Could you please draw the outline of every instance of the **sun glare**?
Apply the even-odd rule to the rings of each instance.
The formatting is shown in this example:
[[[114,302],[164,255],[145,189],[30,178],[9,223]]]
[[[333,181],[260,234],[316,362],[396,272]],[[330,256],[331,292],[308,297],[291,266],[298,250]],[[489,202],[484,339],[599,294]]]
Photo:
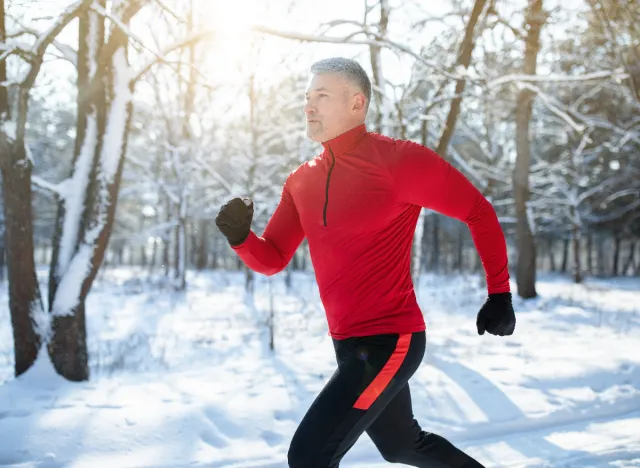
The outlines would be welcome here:
[[[233,38],[237,38],[248,35],[253,27],[258,21],[258,15],[263,8],[260,1],[252,0],[235,0],[231,1],[205,1],[202,6],[203,10],[203,17],[199,19],[203,27],[210,29],[226,37]]]

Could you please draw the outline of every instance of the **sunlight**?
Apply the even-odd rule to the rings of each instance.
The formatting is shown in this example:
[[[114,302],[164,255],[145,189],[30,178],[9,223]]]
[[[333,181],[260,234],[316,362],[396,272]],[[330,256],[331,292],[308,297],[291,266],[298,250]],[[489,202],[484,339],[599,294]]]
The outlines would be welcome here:
[[[202,26],[206,26],[230,38],[235,38],[240,39],[249,34],[251,29],[258,21],[258,13],[264,9],[260,2],[253,0],[237,0],[232,2],[204,2],[200,6],[203,10],[204,15],[199,20],[203,22]]]

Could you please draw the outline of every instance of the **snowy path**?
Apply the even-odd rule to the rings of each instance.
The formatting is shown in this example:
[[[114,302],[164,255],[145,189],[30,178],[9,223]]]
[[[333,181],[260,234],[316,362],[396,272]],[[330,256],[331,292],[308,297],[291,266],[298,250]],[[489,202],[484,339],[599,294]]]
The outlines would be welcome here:
[[[60,379],[43,359],[24,377],[0,385],[0,466],[35,467],[157,467],[286,468],[286,450],[296,425],[334,369],[332,348],[312,278],[296,275],[294,292],[286,295],[280,278],[272,284],[276,298],[276,354],[268,351],[265,326],[269,300],[267,282],[261,278],[254,306],[241,298],[240,276],[211,273],[192,278],[190,289],[182,295],[151,288],[130,271],[115,271],[98,284],[88,303],[92,379],[89,383],[74,384]],[[428,322],[427,356],[411,382],[415,413],[424,428],[446,436],[490,467],[640,467],[640,280],[593,281],[579,287],[559,278],[545,277],[539,284],[540,298],[528,302],[516,301],[518,324],[515,336],[502,339],[475,334],[475,315],[484,295],[475,278],[425,278],[419,296]],[[365,435],[348,454],[341,466],[348,468],[374,468],[387,466]],[[0,366],[11,350],[10,330],[0,327]],[[8,324],[8,312],[0,307],[0,323]],[[11,372],[0,367],[0,378]]]

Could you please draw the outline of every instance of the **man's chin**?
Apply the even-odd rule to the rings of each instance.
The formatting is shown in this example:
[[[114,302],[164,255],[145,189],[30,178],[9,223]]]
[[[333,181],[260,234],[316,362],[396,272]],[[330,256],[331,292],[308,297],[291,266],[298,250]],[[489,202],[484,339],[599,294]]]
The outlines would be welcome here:
[[[315,142],[320,143],[323,141],[322,136],[317,133],[311,132],[308,129],[306,133],[308,138],[308,139]]]

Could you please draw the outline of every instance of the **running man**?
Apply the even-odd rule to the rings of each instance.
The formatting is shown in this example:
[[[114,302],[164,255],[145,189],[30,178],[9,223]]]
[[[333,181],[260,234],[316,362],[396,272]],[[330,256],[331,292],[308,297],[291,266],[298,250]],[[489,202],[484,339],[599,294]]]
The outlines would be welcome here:
[[[369,435],[385,460],[417,467],[444,468],[477,468],[483,466],[439,435],[423,431],[413,415],[408,382],[421,363],[425,352],[425,321],[418,305],[410,273],[411,246],[421,208],[429,208],[467,224],[487,275],[488,297],[477,316],[477,332],[502,336],[514,333],[515,317],[511,301],[506,243],[493,207],[463,175],[432,150],[410,141],[398,140],[367,131],[365,121],[371,96],[369,76],[356,61],[344,58],[328,58],[312,64],[304,109],[308,138],[323,145],[322,153],[291,172],[284,184],[280,201],[261,237],[252,232],[253,202],[247,198],[234,198],[221,207],[215,222],[244,263],[259,274],[274,275],[286,267],[305,235],[336,354],[338,368],[308,410],[293,437],[287,457],[290,468],[335,468],[364,431]]]

